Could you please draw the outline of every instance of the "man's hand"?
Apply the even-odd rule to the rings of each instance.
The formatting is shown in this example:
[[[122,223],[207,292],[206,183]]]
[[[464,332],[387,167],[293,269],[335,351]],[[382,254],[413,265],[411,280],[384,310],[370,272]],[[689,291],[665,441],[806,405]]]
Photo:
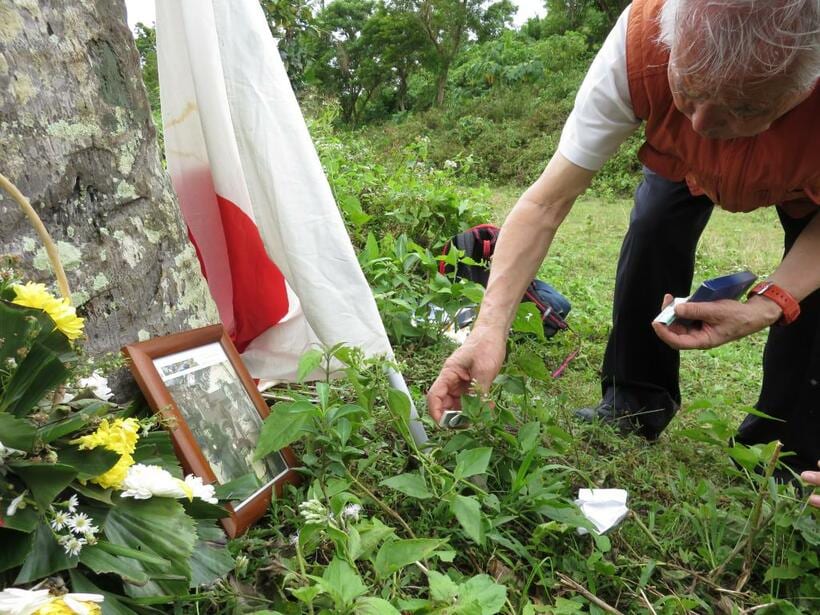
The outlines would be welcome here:
[[[491,384],[500,371],[505,355],[505,335],[489,329],[474,329],[463,345],[446,360],[439,375],[427,393],[428,409],[431,416],[438,423],[444,411],[450,409],[461,410],[461,396],[470,392],[474,381],[482,394],[488,392]]]
[[[820,472],[816,471],[806,471],[801,474],[802,479],[809,484],[820,488]],[[808,502],[811,505],[820,509],[820,494],[816,493],[809,497]],[[820,461],[818,461],[818,467],[820,467]]]
[[[709,302],[682,303],[675,307],[675,314],[679,318],[702,322],[699,326],[688,327],[677,321],[668,326],[661,323],[651,323],[659,338],[672,348],[679,349],[703,349],[712,348],[759,331],[776,322],[782,314],[781,309],[772,301],[763,297],[754,297],[746,303],[732,300],[724,300]],[[665,294],[662,309],[671,303],[673,299],[671,295]]]

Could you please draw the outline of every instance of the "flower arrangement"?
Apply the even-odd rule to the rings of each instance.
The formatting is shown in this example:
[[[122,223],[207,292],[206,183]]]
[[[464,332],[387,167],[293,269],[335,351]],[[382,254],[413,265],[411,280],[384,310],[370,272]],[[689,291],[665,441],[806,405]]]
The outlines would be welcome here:
[[[67,300],[54,297],[43,284],[19,283],[7,270],[0,273],[0,519],[0,588],[0,614],[58,615],[75,613],[136,612],[136,600],[171,601],[202,585],[211,583],[235,567],[214,523],[228,513],[218,505],[217,492],[195,475],[183,476],[167,432],[157,427],[155,418],[135,416],[135,406],[122,406],[97,397],[62,395],[62,388],[95,390],[107,398],[111,394],[99,372],[84,382],[75,376],[79,349],[74,345],[83,335],[83,321]]]

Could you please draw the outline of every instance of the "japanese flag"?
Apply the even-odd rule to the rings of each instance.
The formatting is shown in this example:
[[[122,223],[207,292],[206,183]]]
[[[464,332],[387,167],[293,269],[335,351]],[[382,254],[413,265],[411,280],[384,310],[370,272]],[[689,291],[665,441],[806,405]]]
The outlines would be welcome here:
[[[260,379],[293,380],[299,357],[307,348],[341,342],[360,347],[369,355],[393,355],[371,292],[362,273],[258,0],[163,0],[157,3],[157,46],[164,136],[168,168],[190,235],[224,326],[230,333],[252,375]]]

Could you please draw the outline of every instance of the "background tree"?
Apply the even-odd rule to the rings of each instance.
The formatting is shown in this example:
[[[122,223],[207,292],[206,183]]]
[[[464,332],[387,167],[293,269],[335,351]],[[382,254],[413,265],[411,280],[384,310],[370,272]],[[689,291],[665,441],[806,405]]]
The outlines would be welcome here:
[[[308,39],[315,31],[315,19],[311,0],[259,0],[272,34],[278,41],[278,49],[294,89],[300,89],[303,84],[304,72],[312,60]]]
[[[510,0],[504,0],[490,4],[483,0],[405,0],[401,0],[397,5],[405,6],[414,12],[434,51],[430,56],[430,66],[436,77],[436,90],[435,103],[438,107],[443,103],[449,71],[456,57],[469,37],[485,38],[499,32],[506,25],[511,23],[515,8]]]
[[[117,351],[123,343],[211,322],[215,312],[179,216],[178,207],[160,161],[148,97],[142,83],[139,56],[126,22],[123,0],[75,4],[69,13],[62,2],[30,2],[22,0],[0,0],[0,115],[4,120],[0,136],[0,168],[29,198],[60,248],[78,310],[87,320],[87,349],[93,353]],[[54,280],[36,236],[12,200],[0,194],[0,253],[18,255],[25,274],[35,280]]]

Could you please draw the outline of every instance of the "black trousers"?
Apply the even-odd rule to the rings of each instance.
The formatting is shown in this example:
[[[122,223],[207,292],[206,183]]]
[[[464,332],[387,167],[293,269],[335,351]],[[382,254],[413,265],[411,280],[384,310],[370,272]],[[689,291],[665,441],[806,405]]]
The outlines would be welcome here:
[[[650,323],[659,312],[664,293],[687,296],[691,289],[697,243],[712,213],[713,204],[706,196],[692,196],[684,182],[672,182],[644,168],[644,179],[638,187],[627,233],[622,246],[617,269],[613,313],[613,326],[605,353],[602,371],[602,399],[633,414],[645,437],[654,438],[669,424],[681,402],[679,383],[679,352],[667,346],[655,334]],[[739,428],[737,439],[745,444],[764,443],[780,438],[785,449],[796,454],[785,459],[797,470],[814,469],[820,456],[820,291],[816,291],[801,303],[801,314],[797,321],[786,327],[771,326],[763,358],[763,384],[756,408],[784,422],[774,421],[748,415]],[[785,255],[812,216],[792,220],[778,207],[778,213],[785,235]],[[733,365],[724,365],[727,372]]]

